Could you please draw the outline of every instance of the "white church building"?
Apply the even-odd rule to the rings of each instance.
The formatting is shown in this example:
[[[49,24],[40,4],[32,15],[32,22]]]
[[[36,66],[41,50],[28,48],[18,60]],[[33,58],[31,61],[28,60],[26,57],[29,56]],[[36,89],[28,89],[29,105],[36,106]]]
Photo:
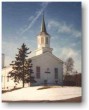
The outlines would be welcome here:
[[[57,84],[62,85],[63,79],[63,61],[58,58],[54,55],[52,54],[53,48],[50,47],[50,42],[51,36],[47,33],[46,28],[45,22],[44,19],[44,15],[43,17],[41,27],[41,31],[37,37],[37,42],[38,46],[36,50],[35,49],[36,54],[37,55],[31,58],[32,60],[34,74],[35,80],[38,82],[34,84],[37,85],[45,85],[43,84],[52,85]]]
[[[46,28],[44,17],[43,15],[43,17],[41,26],[41,30],[38,36],[37,37],[37,44],[38,46],[36,50],[35,51],[36,55],[35,53],[35,56],[31,57],[33,66],[33,73],[34,71],[33,76],[35,77],[36,83],[31,84],[32,86],[37,85],[35,86],[44,85],[62,85],[63,83],[63,61],[55,56],[55,55],[52,54],[53,48],[50,47],[50,44],[51,36],[47,33]],[[4,73],[4,70],[7,71],[4,69],[2,70],[3,72],[1,73]],[[9,70],[8,72],[6,74],[8,74]],[[3,74],[1,75],[3,76]],[[5,74],[4,76],[5,78]],[[9,75],[6,75],[7,76]]]

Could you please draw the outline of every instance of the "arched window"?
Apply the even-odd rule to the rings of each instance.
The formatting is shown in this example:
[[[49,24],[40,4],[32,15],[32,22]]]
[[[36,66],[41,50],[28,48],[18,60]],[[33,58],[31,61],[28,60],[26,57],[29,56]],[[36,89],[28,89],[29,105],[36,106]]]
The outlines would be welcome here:
[[[41,44],[45,43],[44,42],[44,38],[42,36],[41,38]]]

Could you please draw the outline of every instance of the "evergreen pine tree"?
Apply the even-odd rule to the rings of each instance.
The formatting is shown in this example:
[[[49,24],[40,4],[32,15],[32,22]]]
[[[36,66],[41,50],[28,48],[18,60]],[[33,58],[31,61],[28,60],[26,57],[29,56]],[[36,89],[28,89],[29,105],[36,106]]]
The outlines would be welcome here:
[[[28,60],[26,60],[25,65],[25,71],[24,69],[25,73],[25,77],[24,75],[25,79],[25,82],[27,83],[31,82],[29,83],[35,83],[37,81],[35,81],[33,76],[31,75],[34,73],[32,69],[32,60],[30,59]]]
[[[28,49],[24,43],[23,43],[20,49],[17,50],[19,50],[18,55],[17,53],[15,58],[16,60],[11,62],[13,63],[9,65],[12,65],[12,69],[13,69],[10,73],[10,75],[13,79],[14,77],[14,82],[17,82],[22,81],[23,82],[23,86],[24,88],[24,84],[27,82],[32,82],[30,83],[35,82],[34,77],[32,77],[33,70],[32,69],[32,63],[31,59],[29,60],[25,59],[29,56],[26,56],[32,52],[26,52],[30,49],[29,48]]]

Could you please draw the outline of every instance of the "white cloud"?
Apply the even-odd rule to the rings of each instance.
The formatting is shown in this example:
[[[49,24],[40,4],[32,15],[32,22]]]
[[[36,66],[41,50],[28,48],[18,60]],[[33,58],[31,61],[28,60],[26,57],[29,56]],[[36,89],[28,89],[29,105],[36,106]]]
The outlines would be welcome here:
[[[77,37],[81,37],[81,33],[82,32],[75,30],[72,31],[73,36]]]
[[[76,43],[72,43],[72,46],[76,46]]]
[[[32,21],[34,18],[34,16],[30,16],[28,19],[28,21]]]
[[[60,56],[65,60],[70,57],[74,58],[77,57],[78,53],[74,50],[71,48],[62,48],[62,51]]]
[[[50,30],[54,29],[55,31],[55,28],[60,35],[60,33],[63,34],[70,34],[72,36],[77,37],[81,37],[81,32],[80,31],[75,29],[72,24],[70,25],[69,25],[65,22],[59,22],[54,20],[50,20],[48,24],[48,29]]]
[[[64,24],[61,24],[58,30],[58,33],[71,33],[72,29],[71,31],[72,25],[68,26],[68,25],[65,24],[67,23],[62,23]]]
[[[75,49],[64,47],[66,48],[60,48],[61,50],[60,55],[59,55],[62,60],[65,61],[66,61],[67,58],[72,57],[74,61],[74,66],[75,70],[78,70],[76,71],[81,72],[81,53],[79,51],[73,50]]]
[[[53,51],[55,55],[58,55],[56,56],[60,58],[59,59],[63,60],[65,62],[67,58],[72,57],[74,61],[74,70],[77,70],[78,72],[82,72],[81,67],[82,67],[81,60],[81,54],[80,50],[78,51],[70,47],[64,47],[66,48],[60,47],[56,48],[58,47],[54,48],[54,51]]]
[[[16,49],[21,47],[22,43],[25,43],[26,45],[29,48],[29,51],[33,51],[34,48],[34,45],[36,45],[36,40],[28,40],[28,38],[25,35],[24,37],[21,37],[21,39],[19,39],[17,36],[16,37],[14,35],[15,41],[12,40],[9,40],[9,42],[8,41],[4,41],[2,42],[2,53],[4,53],[5,54],[5,66],[8,66],[11,63],[12,60],[15,60],[15,55],[16,55],[16,53],[18,53],[18,49]],[[18,39],[17,38],[18,38]],[[17,39],[17,40],[16,40]]]
[[[5,55],[5,66],[7,66],[12,62],[10,61],[14,60],[14,57],[16,53],[17,46],[18,44],[10,42],[3,41],[2,44],[2,51]]]
[[[81,51],[81,50],[78,51],[78,50],[73,49],[72,47],[75,47],[77,44],[78,47],[78,44],[75,43],[77,42],[73,42],[71,43],[70,41],[68,45],[71,47],[66,47],[67,46],[63,47],[59,47],[56,43],[54,47],[56,46],[56,48],[54,48],[54,51],[55,55],[56,55],[64,61],[66,61],[67,58],[72,57],[73,58],[75,63],[74,64],[75,71],[76,70],[78,70],[78,72],[81,72],[81,53],[79,51]],[[60,37],[60,33],[66,34],[70,34],[71,37],[77,37],[75,38],[80,37],[81,37],[81,32],[75,29],[74,28],[72,24],[71,25],[65,24],[67,23],[62,23],[61,21],[61,23],[57,21],[51,21],[53,20],[49,21],[48,25],[48,29],[54,31],[52,30],[56,30],[58,33]],[[58,35],[57,37],[55,36],[52,37],[53,40],[56,39],[55,42],[58,38]],[[64,40],[63,43],[65,43]]]
[[[56,21],[50,20],[48,23],[48,29],[51,29],[56,27],[57,29],[60,25],[60,23]]]
[[[40,8],[37,12],[36,10],[36,15],[34,17],[32,16],[28,18],[30,19],[34,18],[33,19],[28,25],[26,28],[25,27],[23,31],[22,29],[21,35],[30,29],[39,17],[43,12],[47,6],[48,4],[48,2],[45,2],[41,4],[41,10]]]

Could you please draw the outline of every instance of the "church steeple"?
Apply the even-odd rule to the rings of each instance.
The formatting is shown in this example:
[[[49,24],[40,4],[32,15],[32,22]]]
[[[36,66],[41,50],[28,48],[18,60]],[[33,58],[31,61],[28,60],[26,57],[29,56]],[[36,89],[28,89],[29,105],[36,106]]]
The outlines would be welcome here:
[[[52,53],[52,50],[54,49],[50,48],[50,35],[47,33],[46,28],[44,17],[44,13],[43,15],[41,27],[41,31],[37,37],[38,50],[37,48],[36,53],[36,55],[42,54],[46,52],[48,52]]]
[[[41,27],[41,32],[47,33],[46,30],[45,22],[44,17],[44,13],[43,15]]]

